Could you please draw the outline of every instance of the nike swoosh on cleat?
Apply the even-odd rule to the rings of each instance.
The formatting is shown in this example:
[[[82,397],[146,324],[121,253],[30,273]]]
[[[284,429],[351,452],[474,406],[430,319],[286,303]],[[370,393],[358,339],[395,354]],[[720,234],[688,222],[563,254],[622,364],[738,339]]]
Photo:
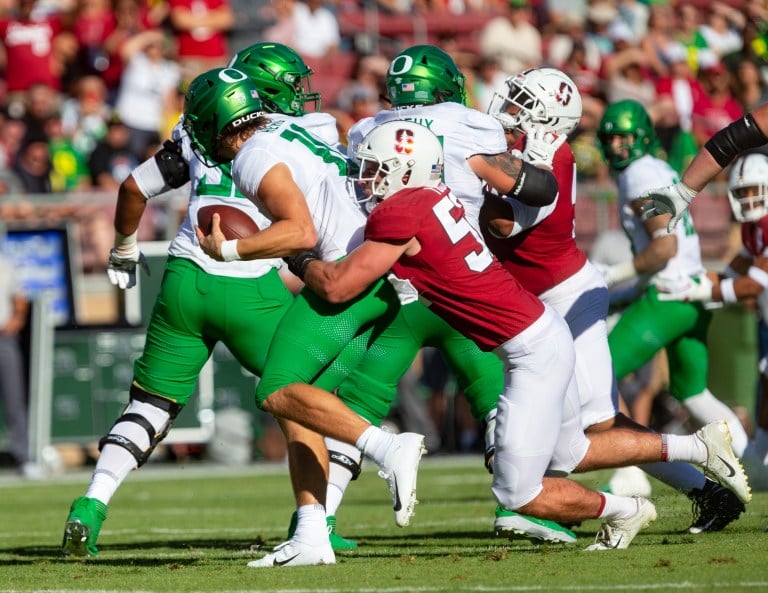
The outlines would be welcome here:
[[[273,566],[279,567],[282,566],[286,565],[299,556],[301,554],[297,554],[285,560],[281,561],[279,561],[276,557],[273,561]]]
[[[396,512],[401,510],[402,506],[401,499],[399,495],[399,491],[396,476],[393,476],[394,488],[394,494],[395,500],[393,508]]]
[[[736,474],[735,470],[732,465],[728,463],[725,459],[718,455],[718,459],[728,468],[729,472],[728,476],[726,477],[734,477]]]

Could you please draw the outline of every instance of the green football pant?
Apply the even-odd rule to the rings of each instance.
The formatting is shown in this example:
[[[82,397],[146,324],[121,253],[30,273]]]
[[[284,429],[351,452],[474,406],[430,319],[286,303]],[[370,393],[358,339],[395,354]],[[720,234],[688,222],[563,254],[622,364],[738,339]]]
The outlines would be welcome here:
[[[652,286],[625,311],[609,335],[608,339],[617,381],[621,380],[650,361],[654,354],[663,347],[667,352],[670,377],[670,392],[678,401],[702,393],[707,386],[708,366],[707,333],[712,314],[700,304],[678,301],[659,301],[657,289]]]
[[[134,380],[145,390],[185,405],[193,392],[200,372],[218,341],[223,342],[242,366],[255,375],[261,375],[264,369],[268,349],[280,320],[290,307],[293,298],[274,269],[260,278],[236,278],[210,275],[191,261],[170,256],[167,262],[159,294],[156,299],[147,332],[144,351],[134,364]]]

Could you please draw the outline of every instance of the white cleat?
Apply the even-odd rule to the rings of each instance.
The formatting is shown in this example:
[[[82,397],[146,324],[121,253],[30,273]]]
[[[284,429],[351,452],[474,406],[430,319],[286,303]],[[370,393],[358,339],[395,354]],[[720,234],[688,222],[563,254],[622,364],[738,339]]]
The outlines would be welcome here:
[[[732,440],[728,426],[725,421],[717,421],[706,425],[697,431],[694,435],[703,442],[707,450],[707,461],[700,464],[706,476],[733,491],[744,504],[748,503],[752,497],[751,491],[746,474],[732,447]]]
[[[291,539],[274,548],[273,552],[257,560],[249,562],[247,566],[251,568],[284,567],[336,564],[334,552],[329,541],[320,546],[310,546],[302,542]]]
[[[629,466],[616,469],[608,482],[608,486],[611,493],[620,496],[632,496],[649,497],[652,492],[652,487],[645,472],[636,466]]]
[[[647,498],[635,497],[638,507],[637,513],[626,519],[616,519],[605,522],[602,526],[596,537],[595,543],[587,547],[584,551],[595,551],[615,549],[624,549],[628,547],[639,531],[645,528],[658,517],[654,506]]]
[[[386,480],[393,497],[393,506],[396,526],[406,527],[414,513],[414,508],[417,503],[416,493],[418,470],[421,457],[426,451],[424,444],[424,436],[419,434],[406,432],[395,435],[393,443],[386,455],[378,475]]]

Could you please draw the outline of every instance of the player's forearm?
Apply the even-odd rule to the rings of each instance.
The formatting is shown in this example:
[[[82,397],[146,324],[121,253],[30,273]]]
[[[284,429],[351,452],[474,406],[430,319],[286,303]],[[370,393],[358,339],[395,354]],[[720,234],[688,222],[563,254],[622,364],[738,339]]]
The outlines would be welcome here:
[[[251,236],[237,240],[237,251],[241,259],[247,260],[286,257],[314,248],[317,242],[317,237],[314,227],[300,224],[296,224],[291,221],[276,221],[266,229]]]
[[[119,185],[114,222],[114,226],[116,234],[126,236],[133,235],[137,230],[145,209],[147,200],[141,192],[132,176],[130,176]]]
[[[674,235],[668,236],[653,240],[649,245],[635,256],[633,262],[636,270],[638,274],[653,274],[662,270],[676,253],[677,249],[677,241]]]
[[[325,262],[318,260],[314,260],[307,265],[303,278],[306,286],[327,301],[333,303],[341,303],[350,300],[364,291],[368,284],[360,282],[360,277],[347,270],[348,266],[344,264],[345,260],[338,262]]]

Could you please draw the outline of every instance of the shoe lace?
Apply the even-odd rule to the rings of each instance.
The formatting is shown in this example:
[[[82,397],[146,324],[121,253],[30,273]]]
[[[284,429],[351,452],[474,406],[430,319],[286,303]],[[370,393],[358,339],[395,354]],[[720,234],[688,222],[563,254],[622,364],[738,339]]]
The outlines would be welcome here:
[[[601,527],[596,536],[595,541],[596,544],[600,544],[609,548],[615,548],[619,542],[613,543],[614,533],[614,528],[609,522],[605,522]]]

